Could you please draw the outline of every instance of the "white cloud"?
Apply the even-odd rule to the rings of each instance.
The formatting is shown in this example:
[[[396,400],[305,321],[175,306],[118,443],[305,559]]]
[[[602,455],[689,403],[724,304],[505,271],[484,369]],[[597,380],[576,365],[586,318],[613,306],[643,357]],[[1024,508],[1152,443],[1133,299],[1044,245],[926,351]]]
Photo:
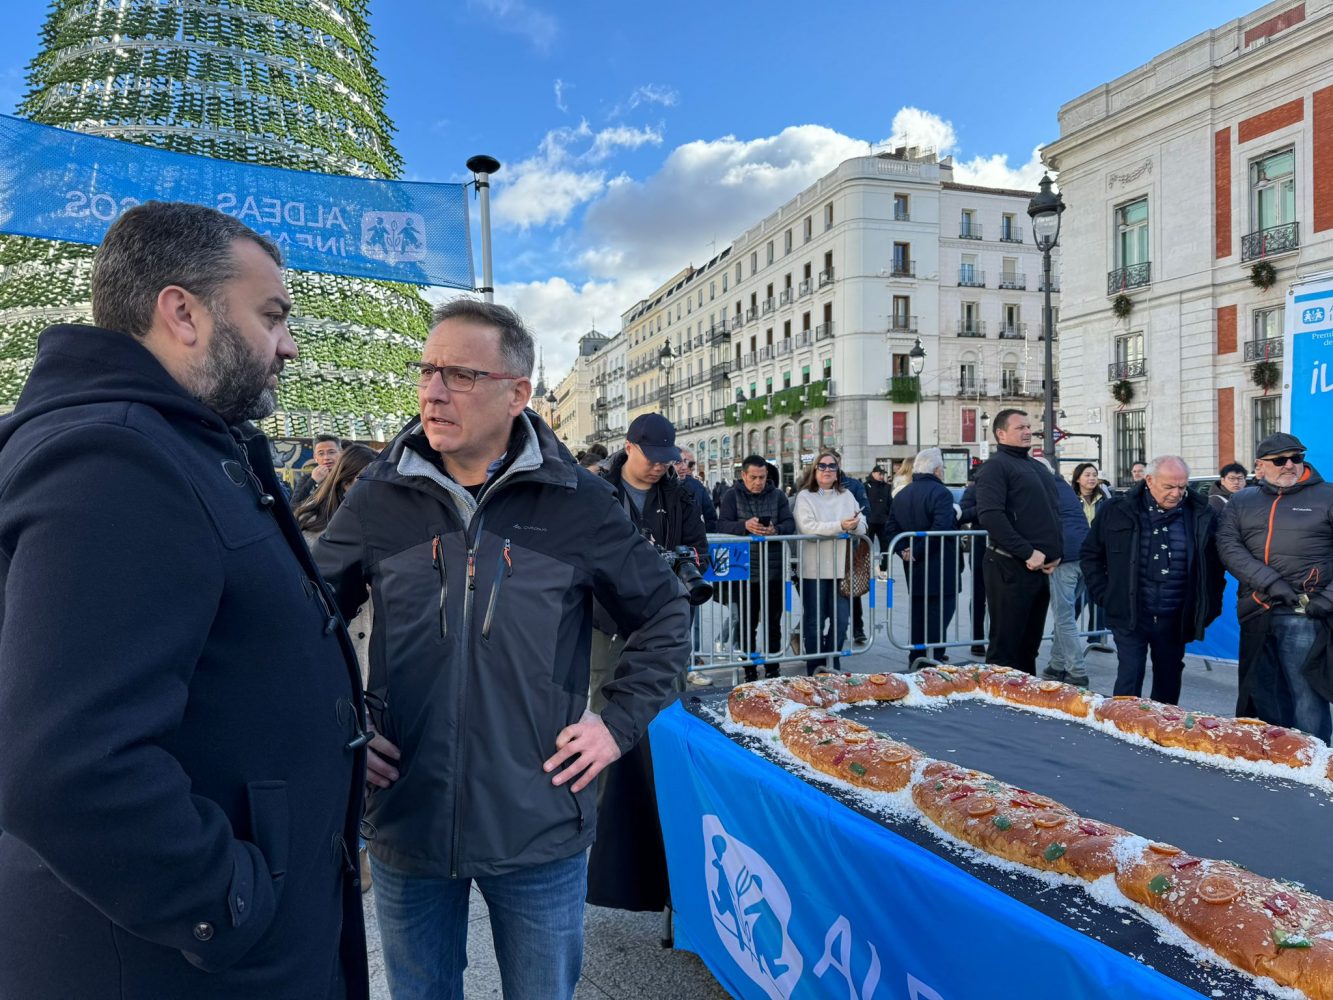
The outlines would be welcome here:
[[[965,161],[957,157],[958,141],[956,130],[951,122],[931,112],[914,107],[903,107],[894,116],[891,135],[883,144],[895,147],[910,146],[934,149],[940,157],[955,155],[954,178],[957,182],[982,186],[1027,189],[1034,189],[1044,169],[1040,161],[1040,146],[1034,148],[1028,161],[1020,167],[1010,167],[1007,154],[977,155]]]
[[[553,84],[555,104],[558,110],[562,112],[568,112],[568,107],[564,98],[564,92],[567,85],[562,79],[557,78]]]
[[[942,157],[951,154],[957,146],[957,136],[952,123],[933,113],[909,106],[901,108],[895,115],[892,124],[891,136],[884,143],[893,146],[915,146],[923,148],[933,148]]]
[[[663,139],[663,135],[660,129],[619,126],[601,130],[593,138],[592,148],[584,155],[589,162],[602,162],[618,149],[635,149],[647,144],[660,145]]]
[[[678,92],[668,86],[653,84],[647,84],[636,88],[629,100],[629,107],[634,108],[646,103],[652,103],[670,107],[678,103],[679,97]]]
[[[1020,167],[1009,167],[1007,154],[994,154],[990,156],[977,156],[966,162],[957,162],[955,169],[955,178],[958,182],[990,187],[998,187],[1035,191],[1044,170],[1040,157],[1041,146],[1034,148],[1028,161]]]
[[[469,6],[483,10],[489,18],[487,25],[522,36],[539,52],[549,51],[559,32],[559,26],[555,17],[521,0],[469,0]]]

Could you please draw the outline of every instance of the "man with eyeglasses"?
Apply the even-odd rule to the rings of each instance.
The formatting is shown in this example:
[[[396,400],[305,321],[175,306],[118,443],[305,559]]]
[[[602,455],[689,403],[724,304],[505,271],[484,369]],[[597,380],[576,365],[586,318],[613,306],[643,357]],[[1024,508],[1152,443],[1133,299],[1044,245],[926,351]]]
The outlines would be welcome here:
[[[1211,486],[1208,493],[1208,500],[1214,511],[1219,517],[1229,501],[1246,486],[1247,479],[1245,466],[1233,462],[1225,465],[1220,469],[1218,481]]]
[[[696,476],[697,465],[694,454],[689,448],[680,448],[680,457],[674,464],[676,476],[681,485],[693,496],[697,509],[702,513],[706,532],[716,532],[718,520],[717,510],[707,487]]]
[[[436,309],[421,361],[411,366],[418,380],[419,414],[366,469],[313,550],[346,617],[369,597],[375,605],[368,690],[381,704],[370,760],[366,826],[388,982],[395,1000],[462,996],[470,887],[475,881],[487,903],[504,992],[509,998],[571,998],[581,971],[587,851],[597,828],[597,775],[635,745],[667,697],[689,653],[688,608],[683,589],[665,561],[635,527],[608,483],[578,467],[547,425],[528,408],[536,346],[520,319],[506,307],[458,298]],[[606,703],[598,715],[589,710],[589,647],[594,600],[607,610],[626,640],[616,670],[600,691]]]
[[[1151,699],[1168,704],[1179,704],[1186,643],[1202,638],[1206,627],[1220,614],[1224,579],[1216,543],[1216,516],[1208,504],[1189,489],[1189,468],[1181,457],[1168,455],[1153,459],[1145,468],[1143,479],[1125,492],[1102,503],[1081,548],[1081,567],[1091,599],[1104,609],[1106,622],[1114,633],[1118,664],[1114,695],[1141,696],[1149,655],[1152,663]]]
[[[1299,439],[1289,433],[1276,433],[1264,439],[1256,450],[1256,487],[1234,495],[1222,515],[1218,544],[1226,568],[1239,582],[1237,611],[1241,629],[1237,714],[1258,717],[1277,725],[1293,726],[1328,742],[1332,728],[1329,703],[1312,688],[1302,670],[1323,626],[1333,620],[1333,484],[1326,483],[1312,465],[1305,462],[1305,448]]]

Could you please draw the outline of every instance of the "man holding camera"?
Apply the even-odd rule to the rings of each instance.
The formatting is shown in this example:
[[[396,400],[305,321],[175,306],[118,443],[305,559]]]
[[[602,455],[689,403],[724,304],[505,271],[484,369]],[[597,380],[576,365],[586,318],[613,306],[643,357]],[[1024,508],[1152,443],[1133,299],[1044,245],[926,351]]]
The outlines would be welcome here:
[[[438,307],[420,361],[410,365],[419,386],[419,414],[362,473],[313,550],[346,618],[370,597],[376,614],[369,687],[375,708],[366,825],[387,977],[395,1000],[462,996],[471,883],[475,881],[486,901],[506,997],[572,998],[582,964],[586,857],[597,827],[597,775],[635,745],[668,696],[688,653],[688,608],[682,587],[661,556],[641,536],[606,483],[578,467],[547,425],[528,408],[536,347],[520,318],[503,306],[460,298]],[[604,606],[627,638],[601,713],[587,712],[590,621],[593,600]]]

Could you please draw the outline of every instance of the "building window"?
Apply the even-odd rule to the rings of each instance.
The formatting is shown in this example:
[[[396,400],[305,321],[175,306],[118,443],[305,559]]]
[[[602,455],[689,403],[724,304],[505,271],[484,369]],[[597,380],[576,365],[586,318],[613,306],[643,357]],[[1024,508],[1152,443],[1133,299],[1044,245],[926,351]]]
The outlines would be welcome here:
[[[892,301],[891,329],[903,332],[912,332],[912,326],[910,314],[911,305],[909,296],[893,296]]]
[[[774,242],[770,240],[766,246],[766,265],[771,265],[774,261]]]
[[[728,274],[724,271],[722,275],[722,289],[723,293],[726,293],[728,289]]]
[[[804,220],[803,225],[803,242],[809,242],[812,238],[812,217],[807,216]]]
[[[784,234],[784,254],[787,254],[791,252],[793,247],[793,234],[791,229],[787,229]]]
[[[802,369],[802,385],[811,383],[811,369],[809,365],[805,365]]]
[[[893,411],[892,416],[892,439],[891,443],[895,445],[906,445],[908,441],[907,414],[905,411]]]
[[[1135,463],[1146,462],[1146,450],[1145,411],[1141,410],[1116,412],[1114,426],[1117,484],[1122,487],[1129,486],[1132,482],[1131,469]]]
[[[1021,231],[1016,224],[1016,216],[1012,213],[1003,213],[1001,221],[1001,225],[1000,240],[1007,242],[1022,242]]]
[[[766,395],[770,397],[773,393],[773,377],[769,375],[766,379]]]
[[[792,335],[791,320],[785,320],[783,323],[783,337],[784,341],[789,341]]]
[[[1251,202],[1253,226],[1254,230],[1264,230],[1296,221],[1294,198],[1294,150],[1287,149],[1280,152],[1270,154],[1252,163],[1250,169]]]
[[[750,258],[750,274],[753,275],[757,273],[758,265],[758,256],[757,251],[751,253]]]
[[[903,353],[894,353],[891,358],[891,375],[895,378],[902,378],[911,377],[910,362],[910,355]]]
[[[1115,359],[1110,381],[1147,376],[1144,349],[1143,333],[1139,331],[1117,336],[1115,340]]]
[[[1018,395],[1021,389],[1021,384],[1019,380],[1016,362],[1008,361],[1001,364],[1001,395],[1012,396]]]
[[[716,289],[716,281],[710,281],[709,290],[709,301],[713,301],[715,299]]]
[[[820,446],[824,448],[836,448],[838,444],[836,420],[833,416],[827,416],[820,419]]]
[[[792,380],[792,376],[790,371],[783,372],[783,390],[791,388]]]
[[[831,229],[833,225],[833,206],[831,202],[824,207],[824,228],[826,232]]]
[[[735,281],[739,284],[742,280],[742,266],[740,262],[735,263]]]
[[[1143,198],[1116,208],[1116,267],[1125,268],[1149,262],[1149,229],[1148,200]]]
[[[1259,442],[1280,430],[1281,396],[1274,396],[1270,395],[1254,399],[1253,420],[1253,442]]]
[[[893,247],[892,275],[896,277],[909,277],[913,275],[910,248],[910,243],[900,242],[894,242]]]
[[[977,239],[981,238],[981,231],[980,226],[975,217],[975,210],[965,209],[961,211],[960,230],[960,237]]]
[[[959,394],[974,394],[980,391],[976,370],[976,364],[972,362],[962,362],[959,367]]]
[[[800,446],[803,454],[807,454],[811,455],[811,461],[814,457],[812,454],[815,448],[814,431],[814,425],[813,421],[806,420],[800,424]]]
[[[965,443],[977,443],[977,409],[970,407],[964,407],[961,411],[961,421],[962,433],[961,440]]]
[[[910,221],[909,202],[909,196],[905,194],[894,194],[894,221]]]

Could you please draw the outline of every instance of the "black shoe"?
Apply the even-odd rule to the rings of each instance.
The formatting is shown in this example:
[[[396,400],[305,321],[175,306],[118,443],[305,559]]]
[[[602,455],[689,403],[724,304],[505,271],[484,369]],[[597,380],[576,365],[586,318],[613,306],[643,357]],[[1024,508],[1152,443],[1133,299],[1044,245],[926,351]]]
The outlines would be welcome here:
[[[973,645],[970,649],[971,655],[979,657],[985,657],[987,652],[987,647],[983,645]]]
[[[859,644],[864,644],[868,642],[867,636],[863,633],[856,633],[853,638],[854,643]]]

